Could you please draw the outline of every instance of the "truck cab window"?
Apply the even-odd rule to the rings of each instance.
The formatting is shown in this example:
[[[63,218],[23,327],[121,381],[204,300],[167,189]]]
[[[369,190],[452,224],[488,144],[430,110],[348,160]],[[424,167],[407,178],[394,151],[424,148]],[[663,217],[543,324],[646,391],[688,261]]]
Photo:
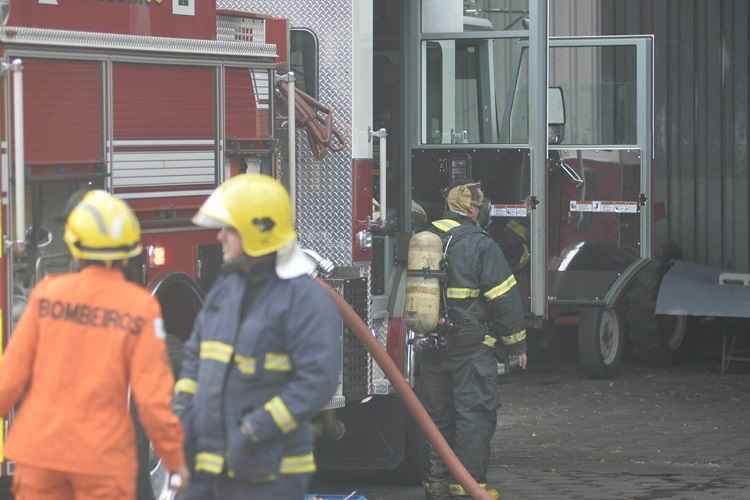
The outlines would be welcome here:
[[[422,32],[427,33],[453,33],[473,31],[506,31],[510,30],[523,31],[529,30],[529,0],[422,0]]]
[[[316,35],[308,29],[300,28],[290,30],[290,69],[296,74],[296,83],[297,87],[309,95],[316,99],[318,98],[318,42]]]
[[[522,53],[526,37],[496,39],[488,38],[427,40],[423,42],[422,56],[424,61],[422,77],[423,98],[422,121],[422,144],[505,144],[526,142],[528,135],[527,114],[520,111],[528,108],[527,76],[528,68],[523,62]],[[516,111],[515,116],[511,116],[511,111]]]

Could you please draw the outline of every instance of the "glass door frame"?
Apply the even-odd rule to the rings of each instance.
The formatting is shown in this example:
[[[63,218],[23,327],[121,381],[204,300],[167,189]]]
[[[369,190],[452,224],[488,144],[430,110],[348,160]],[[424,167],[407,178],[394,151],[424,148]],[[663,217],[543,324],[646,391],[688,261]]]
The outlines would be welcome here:
[[[629,266],[636,269],[646,259],[652,256],[653,251],[651,198],[652,192],[652,164],[654,151],[653,94],[653,35],[639,35],[635,36],[573,37],[549,37],[549,51],[558,48],[634,47],[636,52],[635,71],[636,93],[636,144],[573,144],[547,145],[547,156],[550,151],[573,150],[599,150],[619,151],[636,149],[640,151],[640,205],[639,209],[640,241],[639,261]],[[545,227],[545,234],[540,235],[541,231],[532,232],[532,248],[543,248],[544,263],[542,268],[538,265],[531,270],[532,290],[532,304],[541,302],[540,291],[544,289],[545,318],[550,299],[548,291],[548,266],[550,257],[547,245],[546,231],[550,228]],[[532,163],[532,169],[544,169],[533,172],[532,176],[544,177],[544,187],[532,184],[532,195],[542,200],[549,200],[549,178],[550,172],[546,162]],[[610,288],[608,296],[629,273],[625,269],[621,276]],[[539,311],[531,309],[534,314],[541,315]],[[549,225],[544,208],[545,223]],[[595,303],[598,299],[592,297],[590,302]]]
[[[640,256],[646,258],[652,255],[652,223],[651,200],[652,186],[651,165],[653,157],[653,74],[653,36],[548,37],[548,0],[529,0],[530,31],[477,31],[457,33],[431,33],[421,31],[421,1],[407,2],[403,6],[402,41],[402,64],[404,68],[401,101],[403,105],[402,132],[404,147],[402,155],[403,175],[401,191],[402,207],[411,206],[412,174],[412,152],[416,149],[446,149],[445,145],[425,144],[423,120],[425,94],[424,83],[425,76],[424,41],[440,40],[510,38],[528,38],[529,50],[529,144],[450,144],[448,148],[458,150],[514,148],[523,147],[529,148],[532,156],[530,208],[531,230],[531,314],[537,317],[546,317],[548,312],[547,264],[548,259],[546,203],[548,182],[547,163],[548,153],[547,96],[550,47],[636,46],[637,145],[586,145],[580,149],[632,149],[637,146],[641,151],[641,192],[647,197],[641,208],[640,236],[641,240]],[[402,217],[401,230],[408,234],[412,228],[407,217]],[[556,149],[571,149],[577,145],[567,144]]]
[[[641,156],[640,193],[646,197],[640,208],[641,227],[640,232],[640,258],[652,257],[652,218],[651,211],[653,140],[653,35],[639,35],[637,36],[576,37],[550,37],[549,43],[550,50],[555,48],[614,47],[624,47],[631,46],[636,49],[636,114],[637,144],[600,144],[590,145],[570,144],[548,145],[547,150],[625,150],[640,149]],[[549,173],[545,167],[545,176]]]

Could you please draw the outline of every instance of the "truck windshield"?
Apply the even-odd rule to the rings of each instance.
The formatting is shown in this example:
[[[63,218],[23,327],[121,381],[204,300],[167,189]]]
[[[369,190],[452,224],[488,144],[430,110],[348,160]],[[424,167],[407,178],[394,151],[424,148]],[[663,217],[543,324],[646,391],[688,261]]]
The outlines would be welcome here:
[[[428,144],[494,143],[507,144],[527,142],[528,132],[527,120],[522,117],[528,115],[527,67],[523,55],[523,44],[526,38],[505,38],[497,39],[427,40],[423,46],[424,71],[423,76],[423,143]],[[511,110],[516,112],[516,119],[511,122]]]
[[[528,143],[529,115],[528,72],[528,40],[524,38],[429,40],[423,43],[422,144],[493,144],[524,145]],[[636,48],[632,46],[612,46],[570,47],[550,47],[550,69],[549,86],[559,88],[564,104],[565,125],[558,144],[569,145],[633,145],[637,143],[637,127]]]

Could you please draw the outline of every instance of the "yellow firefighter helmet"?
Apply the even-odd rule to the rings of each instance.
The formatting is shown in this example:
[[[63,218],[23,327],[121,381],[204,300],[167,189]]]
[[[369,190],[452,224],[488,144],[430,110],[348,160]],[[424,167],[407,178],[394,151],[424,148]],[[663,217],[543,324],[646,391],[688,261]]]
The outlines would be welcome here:
[[[231,178],[218,187],[203,204],[192,221],[198,226],[216,228],[232,226],[240,235],[244,252],[249,256],[256,257],[267,255],[280,249],[297,238],[293,227],[290,201],[288,193],[281,183],[269,176],[258,174],[242,174]]]
[[[135,215],[125,202],[102,190],[93,190],[86,193],[81,200],[71,211],[66,220],[64,239],[73,257],[77,259],[109,262],[126,259],[139,255],[142,250],[140,225]]]

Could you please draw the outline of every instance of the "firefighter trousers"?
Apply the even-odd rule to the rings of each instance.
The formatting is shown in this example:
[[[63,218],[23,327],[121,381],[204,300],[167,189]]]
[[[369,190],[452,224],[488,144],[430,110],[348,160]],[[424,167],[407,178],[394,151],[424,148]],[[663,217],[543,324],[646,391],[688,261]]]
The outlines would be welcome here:
[[[40,468],[20,463],[16,463],[12,487],[15,500],[135,500],[136,478],[127,476],[115,477],[66,472]]]
[[[493,350],[483,345],[462,352],[451,352],[450,348],[435,352],[420,352],[417,361],[417,393],[433,420],[466,468],[478,482],[485,483],[490,453],[490,444],[496,428],[498,399],[497,394],[497,363]],[[427,455],[425,478],[428,483],[452,482],[449,472],[435,450],[430,446]]]
[[[266,483],[249,483],[229,478],[223,475],[219,476],[197,473],[192,477],[187,491],[177,497],[177,500],[273,500],[277,499],[292,500],[303,500],[312,474],[295,474],[281,475],[277,480]]]

